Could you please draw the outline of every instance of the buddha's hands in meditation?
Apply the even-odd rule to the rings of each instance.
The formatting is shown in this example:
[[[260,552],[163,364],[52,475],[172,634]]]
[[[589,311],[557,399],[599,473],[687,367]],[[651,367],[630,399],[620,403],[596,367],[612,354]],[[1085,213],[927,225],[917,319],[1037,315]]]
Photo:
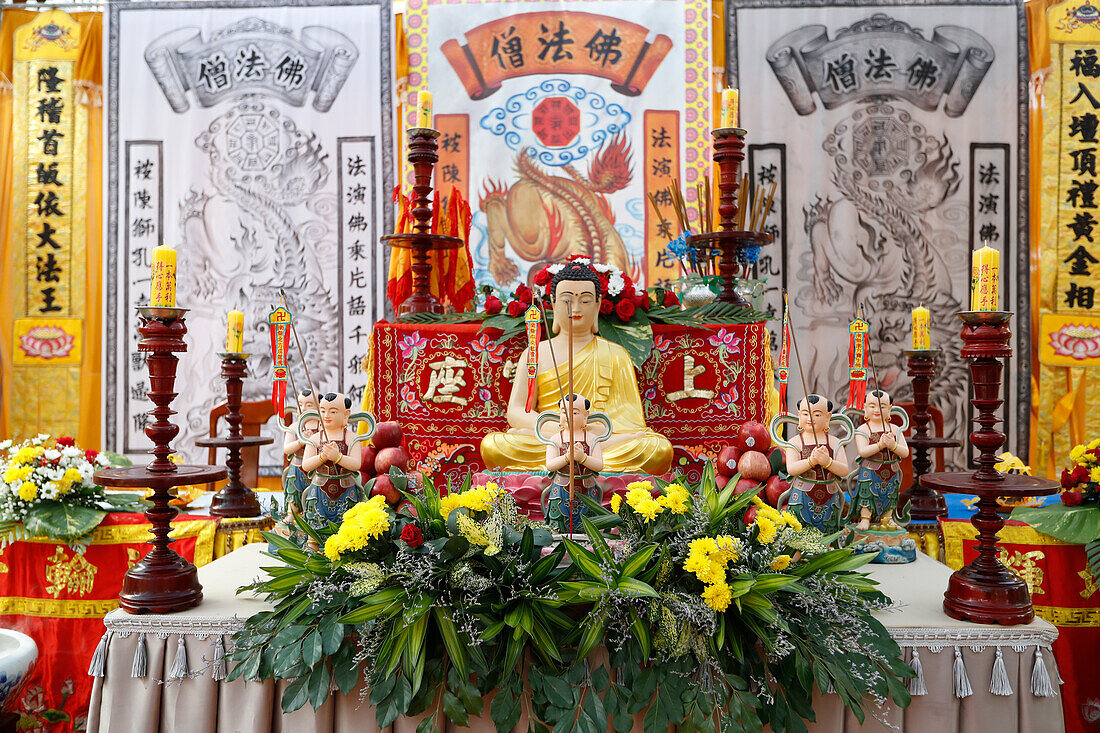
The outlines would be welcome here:
[[[320,455],[327,461],[334,463],[341,457],[342,453],[334,443],[330,442],[326,442],[321,448]]]

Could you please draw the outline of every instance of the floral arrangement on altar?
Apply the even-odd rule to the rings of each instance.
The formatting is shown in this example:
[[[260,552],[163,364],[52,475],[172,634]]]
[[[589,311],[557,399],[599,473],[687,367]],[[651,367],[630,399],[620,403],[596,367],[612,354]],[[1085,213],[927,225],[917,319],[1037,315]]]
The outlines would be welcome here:
[[[135,508],[135,499],[110,496],[91,479],[97,470],[115,465],[129,465],[129,461],[119,456],[80,448],[71,437],[51,438],[43,433],[17,444],[10,440],[0,441],[0,548],[18,539],[40,536],[69,542],[74,547],[86,547],[94,530],[107,514],[107,508],[131,509]]]
[[[1072,465],[1061,472],[1060,481],[1062,489],[1059,503],[1041,507],[1019,507],[1013,510],[1010,518],[1025,522],[1039,531],[1066,542],[1085,545],[1086,563],[1094,578],[1100,582],[1100,439],[1095,439],[1088,443],[1078,445],[1071,449],[1069,456]]]
[[[414,490],[396,470],[390,476],[407,501],[396,512],[377,497],[353,507],[339,524],[320,529],[298,524],[323,551],[307,552],[272,534],[266,535],[281,563],[265,568],[267,575],[246,588],[264,595],[276,608],[252,616],[234,637],[231,678],[286,680],[283,711],[324,704],[332,684],[346,694],[359,687],[383,728],[398,718],[438,710],[459,727],[487,713],[499,731],[511,730],[524,714],[536,730],[604,731],[609,723],[626,732],[643,713],[645,730],[665,730],[671,725],[715,732],[734,720],[742,730],[805,730],[814,691],[836,691],[859,720],[864,720],[863,698],[909,703],[904,677],[913,676],[896,645],[872,613],[890,603],[859,570],[871,557],[828,548],[828,539],[746,493],[717,489],[713,465],[708,465],[699,484],[636,482],[614,498],[611,513],[588,499],[583,534],[555,539],[544,525],[520,515],[512,496],[494,484],[440,491],[428,480]],[[417,731],[435,726],[429,714]]]

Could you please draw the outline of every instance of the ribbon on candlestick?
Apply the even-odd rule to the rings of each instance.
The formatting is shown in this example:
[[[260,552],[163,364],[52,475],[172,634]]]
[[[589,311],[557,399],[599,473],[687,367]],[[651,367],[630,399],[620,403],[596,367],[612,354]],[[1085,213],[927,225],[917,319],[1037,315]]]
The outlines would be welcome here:
[[[537,384],[538,348],[540,336],[540,312],[537,306],[531,305],[525,313],[525,322],[528,340],[527,357],[527,377],[528,394],[525,408],[526,412],[534,411],[538,391]]]
[[[791,342],[789,308],[785,301],[784,307],[781,338],[781,345],[778,368],[779,386],[779,400],[782,411],[786,411],[786,398],[789,376],[789,365]]]
[[[850,340],[849,346],[850,380],[847,408],[862,409],[865,402],[867,382],[868,335],[868,323],[864,320],[858,318],[849,325]]]
[[[292,314],[285,306],[279,306],[270,313],[267,320],[271,340],[273,371],[273,383],[272,402],[277,415],[282,415],[284,411],[288,373],[287,361],[288,343],[287,333],[293,320]]]

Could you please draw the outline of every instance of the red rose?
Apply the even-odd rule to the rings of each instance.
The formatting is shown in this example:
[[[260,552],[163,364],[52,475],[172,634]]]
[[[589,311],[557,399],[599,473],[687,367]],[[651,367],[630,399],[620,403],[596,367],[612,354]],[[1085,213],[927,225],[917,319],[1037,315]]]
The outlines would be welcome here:
[[[548,269],[544,269],[537,273],[534,279],[534,284],[541,286],[545,286],[549,284],[552,279]]]
[[[494,315],[500,312],[503,307],[502,301],[495,296],[491,295],[486,298],[485,305],[485,311],[487,314]]]
[[[634,295],[636,294],[636,290],[632,284],[626,284],[621,292],[619,297],[629,299],[633,299]]]
[[[1072,482],[1071,486],[1076,484],[1085,482],[1089,480],[1089,470],[1082,466],[1076,466],[1070,475]]]
[[[1077,492],[1068,491],[1062,493],[1060,498],[1063,504],[1070,507],[1078,506],[1083,502],[1083,495]]]
[[[75,445],[75,440],[71,437],[67,436],[63,436],[57,438],[55,442],[57,446],[70,447]]]
[[[507,311],[510,316],[515,317],[519,317],[524,313],[525,307],[521,302],[514,300],[508,303]]]
[[[400,537],[410,548],[415,548],[423,545],[423,535],[420,529],[415,524],[407,524],[402,530]]]
[[[1068,489],[1073,487],[1074,483],[1071,472],[1067,469],[1063,469],[1060,479],[1060,483],[1063,488]]]
[[[625,322],[629,321],[633,316],[635,311],[635,306],[632,299],[623,299],[616,305],[615,310],[620,319]]]
[[[85,458],[87,462],[91,463],[95,462],[99,454],[99,452],[93,449],[87,449],[85,452]]]
[[[679,299],[673,291],[666,291],[664,296],[663,305],[667,307],[670,306],[679,306],[680,304]]]
[[[603,298],[600,303],[600,313],[604,315],[609,315],[614,309],[614,305],[611,300],[607,298]]]
[[[601,295],[606,297],[608,293],[609,279],[607,275],[603,273],[597,273],[600,281]]]
[[[650,303],[648,295],[649,294],[642,292],[635,293],[633,298],[635,307],[639,309],[648,310]]]
[[[634,285],[634,281],[630,277],[624,273],[623,275],[624,285],[624,289],[633,289]]]
[[[1100,459],[1100,448],[1093,449],[1086,450],[1086,454],[1092,455],[1095,458]]]
[[[532,301],[532,294],[527,285],[521,283],[516,289],[514,296],[516,299],[521,301],[525,304],[530,305]]]

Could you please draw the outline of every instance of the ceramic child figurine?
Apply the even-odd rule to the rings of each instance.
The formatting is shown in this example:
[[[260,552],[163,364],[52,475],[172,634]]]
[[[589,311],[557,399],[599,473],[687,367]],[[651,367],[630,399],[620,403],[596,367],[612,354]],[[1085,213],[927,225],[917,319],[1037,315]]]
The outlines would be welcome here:
[[[302,461],[302,470],[313,475],[302,496],[302,505],[306,519],[315,525],[331,521],[338,524],[347,510],[363,498],[360,474],[361,452],[354,447],[361,441],[369,439],[373,433],[375,420],[366,413],[351,414],[352,399],[343,394],[330,392],[321,397],[319,404],[320,431],[308,439],[300,429],[299,436],[306,444]],[[369,426],[367,433],[358,436],[349,426],[351,420],[366,420]],[[300,419],[300,425],[311,417],[318,417],[317,413],[304,413]]]
[[[293,516],[302,512],[301,496],[310,482],[310,476],[301,469],[303,455],[307,442],[298,437],[299,430],[306,438],[312,438],[320,429],[318,421],[314,419],[303,421],[303,416],[309,413],[317,414],[319,408],[316,395],[311,390],[305,389],[297,396],[298,414],[294,428],[284,428],[283,451],[289,462],[283,473],[282,481],[285,513],[281,521],[277,524],[275,531],[282,536],[296,539],[297,532],[294,527]]]
[[[833,403],[821,395],[811,394],[798,403],[797,423],[798,435],[788,442],[778,434],[782,422],[792,422],[793,418],[788,414],[777,415],[771,422],[771,433],[776,443],[784,447],[787,470],[791,477],[791,487],[788,493],[788,506],[804,526],[811,526],[827,534],[839,531],[843,517],[844,495],[840,481],[849,471],[843,445],[850,441],[855,428],[845,415],[833,415]],[[844,439],[830,435],[830,425],[838,422],[848,431]]]
[[[544,497],[544,512],[547,523],[562,533],[575,532],[586,510],[578,494],[584,493],[600,502],[601,494],[596,482],[597,476],[604,466],[603,453],[601,443],[609,437],[612,431],[609,419],[602,415],[590,415],[591,402],[582,395],[572,394],[561,398],[557,417],[552,413],[542,413],[536,424],[536,431],[546,445],[546,469],[552,477],[552,482]],[[556,418],[558,425],[557,434],[549,439],[541,431],[542,424]],[[589,430],[589,423],[595,421],[602,422],[608,427],[602,435]],[[570,461],[574,464],[574,501],[569,503]],[[570,425],[573,430],[573,442],[570,444]]]
[[[858,530],[867,531],[873,523],[885,529],[898,529],[894,519],[901,487],[900,461],[910,454],[901,428],[891,423],[892,400],[889,394],[881,390],[873,390],[866,397],[864,408],[864,422],[855,432],[856,447],[860,457],[857,461],[857,488],[853,494],[848,520]]]

